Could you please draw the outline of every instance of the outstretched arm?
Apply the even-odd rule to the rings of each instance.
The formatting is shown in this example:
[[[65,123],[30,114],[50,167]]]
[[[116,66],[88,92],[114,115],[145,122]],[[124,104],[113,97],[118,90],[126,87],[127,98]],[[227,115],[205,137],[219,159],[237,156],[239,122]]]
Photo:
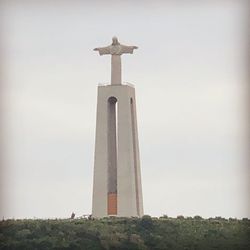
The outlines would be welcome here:
[[[110,46],[106,46],[108,47],[95,48],[94,51],[99,51],[100,56],[101,55],[110,54]]]
[[[121,45],[121,53],[128,53],[133,54],[134,49],[138,49],[138,47],[136,46],[131,46]]]

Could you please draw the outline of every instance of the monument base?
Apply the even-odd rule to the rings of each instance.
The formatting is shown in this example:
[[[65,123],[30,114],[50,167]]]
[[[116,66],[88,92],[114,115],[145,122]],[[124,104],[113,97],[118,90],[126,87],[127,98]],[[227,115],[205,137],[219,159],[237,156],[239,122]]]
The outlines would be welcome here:
[[[127,85],[107,85],[98,87],[97,113],[96,128],[95,154],[94,171],[93,201],[92,208],[92,216],[98,218],[114,215],[121,217],[141,217],[143,213],[141,178],[138,139],[136,112],[135,91],[134,87]]]

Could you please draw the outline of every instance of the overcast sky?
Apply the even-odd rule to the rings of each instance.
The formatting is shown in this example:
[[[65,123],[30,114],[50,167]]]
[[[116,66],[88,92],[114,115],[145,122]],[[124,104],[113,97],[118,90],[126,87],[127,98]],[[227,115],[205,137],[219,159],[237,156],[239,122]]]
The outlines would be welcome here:
[[[74,211],[77,217],[91,212],[97,90],[97,84],[110,82],[110,57],[98,55],[92,48],[110,45],[112,36],[117,35],[121,43],[140,47],[134,54],[122,56],[123,81],[133,83],[136,89],[140,151],[144,205],[144,212],[154,216],[167,215],[202,216],[243,217],[250,216],[247,194],[249,175],[247,171],[246,128],[246,44],[246,1],[215,0],[211,1],[111,1],[7,1],[1,0],[1,72],[2,128],[1,205],[0,218],[67,217]]]

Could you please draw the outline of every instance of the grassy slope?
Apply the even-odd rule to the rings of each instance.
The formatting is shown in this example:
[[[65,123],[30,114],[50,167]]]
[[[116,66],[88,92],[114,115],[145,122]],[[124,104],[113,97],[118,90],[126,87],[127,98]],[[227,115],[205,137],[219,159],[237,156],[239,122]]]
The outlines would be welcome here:
[[[246,250],[250,250],[250,221],[246,219],[242,220],[232,219],[228,220],[220,218],[215,219],[189,218],[152,218],[145,215],[142,219],[108,218],[97,220],[78,219],[72,220],[8,220],[0,222],[0,249],[44,249],[144,249],[200,249],[204,250],[209,249]]]

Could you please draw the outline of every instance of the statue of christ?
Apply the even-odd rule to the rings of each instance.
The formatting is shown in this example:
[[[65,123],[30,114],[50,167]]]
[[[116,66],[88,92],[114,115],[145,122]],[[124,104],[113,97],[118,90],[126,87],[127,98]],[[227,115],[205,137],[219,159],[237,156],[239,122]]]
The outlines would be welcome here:
[[[123,45],[119,43],[117,37],[113,37],[112,40],[112,44],[109,46],[105,47],[95,48],[94,51],[99,51],[100,56],[101,55],[105,55],[110,54],[111,56],[111,85],[118,85],[122,84],[121,79],[121,55],[126,53],[133,54],[134,49],[136,49],[139,47],[135,46],[129,46]]]

